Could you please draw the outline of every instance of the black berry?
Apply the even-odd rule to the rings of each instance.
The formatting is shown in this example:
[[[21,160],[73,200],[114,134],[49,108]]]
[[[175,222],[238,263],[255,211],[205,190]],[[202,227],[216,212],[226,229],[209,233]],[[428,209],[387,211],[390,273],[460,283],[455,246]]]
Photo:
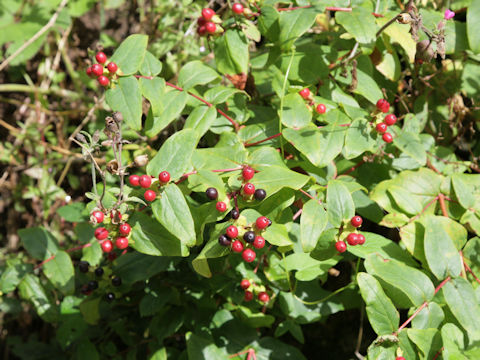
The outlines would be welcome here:
[[[269,224],[268,222],[268,226],[269,228],[272,224],[272,220],[268,219]]]
[[[235,220],[239,218],[240,214],[239,210],[238,210],[234,208],[233,210],[232,208],[231,214],[231,218]]]
[[[99,267],[100,268],[95,269],[95,275],[99,277],[101,277],[104,273],[104,272],[103,268]]]
[[[231,242],[231,240],[225,235],[220,235],[218,239],[219,244],[223,246],[230,246]]]
[[[120,277],[116,276],[114,278],[113,276],[112,283],[115,286],[120,286],[122,283],[122,281]]]
[[[248,243],[253,243],[255,239],[255,233],[252,231],[248,231],[244,233],[243,239]]]
[[[87,286],[88,290],[96,290],[98,287],[98,282],[94,280],[90,281],[89,281]]]
[[[266,195],[266,191],[263,189],[256,189],[254,195],[255,199],[260,201],[264,199],[265,199]]]
[[[218,192],[215,188],[211,187],[206,190],[206,195],[208,199],[212,200],[216,200],[218,197]]]
[[[89,263],[86,261],[81,261],[78,263],[79,271],[83,273],[84,273],[88,272],[89,268]]]
[[[110,302],[114,300],[115,299],[115,295],[112,293],[107,293],[105,296],[105,297],[108,303],[109,302]]]

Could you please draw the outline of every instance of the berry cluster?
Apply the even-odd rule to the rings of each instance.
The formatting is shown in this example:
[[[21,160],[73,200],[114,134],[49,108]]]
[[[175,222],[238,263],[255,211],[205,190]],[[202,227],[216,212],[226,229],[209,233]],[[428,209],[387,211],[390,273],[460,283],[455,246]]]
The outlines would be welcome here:
[[[365,242],[365,236],[356,232],[350,232],[346,237],[347,244],[351,246],[359,245],[363,245]],[[363,221],[362,217],[358,216],[351,217],[350,224],[351,226],[356,229],[362,225]],[[347,249],[347,245],[344,240],[340,240],[335,243],[335,247],[338,252],[341,253],[345,252]]]
[[[144,193],[144,198],[147,202],[151,202],[155,200],[157,196],[156,192],[150,188],[153,182],[152,177],[148,175],[131,175],[128,179],[129,184],[134,187],[141,187],[147,189]],[[158,175],[159,185],[166,185],[170,180],[170,175],[168,171],[163,171]]]
[[[86,74],[90,77],[96,77],[99,84],[105,87],[110,84],[110,79],[118,72],[118,67],[116,63],[112,62],[107,62],[107,57],[104,52],[98,52],[95,57],[98,63],[92,65],[86,69]]]
[[[248,279],[243,279],[240,284],[241,288],[245,291],[244,296],[244,300],[248,302],[254,299],[254,291],[255,293],[256,291],[258,300],[263,303],[268,303],[270,299],[270,297],[267,292],[263,291],[258,291],[257,286],[256,287],[254,283],[253,285]]]
[[[89,281],[81,287],[81,293],[88,296],[94,291],[99,288],[99,280],[102,281],[102,278],[105,272],[102,267],[97,267],[94,272],[95,279]],[[78,264],[79,271],[82,273],[88,273],[90,269],[90,264],[86,261],[80,261]],[[116,287],[121,286],[122,282],[121,278],[117,276],[113,276],[111,279],[111,284]],[[105,294],[105,298],[109,303],[115,299],[115,294],[110,291]]]
[[[95,238],[100,242],[103,252],[109,253],[113,250],[114,244],[111,239],[115,239],[115,247],[121,250],[127,249],[129,242],[128,237],[131,231],[131,228],[129,224],[125,222],[122,223],[122,216],[117,212],[112,211],[110,214],[110,223],[105,224],[110,230],[105,227],[98,227],[94,233]],[[97,224],[104,223],[105,217],[103,212],[97,210],[92,212],[91,217],[92,223]]]
[[[300,90],[299,93],[301,97],[305,100],[306,100],[310,101],[310,105],[314,105],[314,104],[311,92],[310,91],[308,88],[303,88],[305,89]],[[315,106],[315,111],[319,114],[324,114],[326,111],[326,107],[324,104],[320,103]]]
[[[388,126],[391,126],[395,124],[398,118],[393,114],[389,114],[385,116],[384,121],[376,124],[376,131],[380,134],[382,134],[382,138],[386,143],[390,143],[394,140],[392,136],[387,130]],[[390,104],[384,99],[379,99],[376,104],[377,110],[383,113],[388,113],[390,108]]]
[[[202,14],[197,20],[197,26],[198,24],[197,32],[199,36],[211,35],[224,32],[220,25],[216,25],[221,23],[220,18],[216,15],[214,10],[209,8],[204,8],[201,13]]]

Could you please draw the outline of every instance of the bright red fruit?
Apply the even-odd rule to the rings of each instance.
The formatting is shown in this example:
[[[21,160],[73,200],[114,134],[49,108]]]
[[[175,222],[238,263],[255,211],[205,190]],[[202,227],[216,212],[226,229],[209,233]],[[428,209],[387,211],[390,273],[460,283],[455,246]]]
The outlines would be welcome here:
[[[256,257],[256,253],[252,249],[248,249],[248,248],[243,251],[242,256],[244,260],[245,261],[249,263],[254,261]]]
[[[261,302],[266,303],[270,300],[270,299],[269,295],[265,292],[261,292],[258,294],[258,298]]]
[[[129,234],[131,230],[131,226],[127,223],[124,223],[119,226],[119,230],[120,234],[124,235],[128,235]]]
[[[358,245],[362,245],[365,243],[365,239],[366,240],[364,235],[360,234],[358,234],[357,237],[357,243]]]
[[[101,243],[101,247],[103,251],[103,252],[108,253],[112,251],[113,249],[113,244],[110,240],[106,240]]]
[[[128,180],[130,185],[136,187],[136,186],[140,186],[140,177],[137,175],[131,175]]]
[[[382,135],[382,139],[387,143],[389,143],[393,142],[393,138],[391,134],[387,132]]]
[[[165,171],[163,171],[159,174],[159,178],[160,182],[164,183],[164,184],[169,182],[170,180],[170,176],[169,172]]]
[[[152,180],[150,176],[148,175],[142,175],[141,177],[140,175],[139,182],[140,186],[144,188],[149,188],[151,186]]]
[[[386,124],[382,122],[382,123],[377,124],[376,127],[376,131],[381,134],[385,133],[387,130],[387,126]]]
[[[350,233],[347,237],[346,239],[348,244],[352,246],[357,245],[358,243],[358,235],[355,233]]]
[[[406,359],[402,356],[398,356],[397,358],[396,356],[396,360],[404,360]]]
[[[310,94],[310,90],[307,88],[305,88],[301,90],[300,89],[299,93],[302,98],[307,99],[309,98]]]
[[[212,22],[207,22],[205,26],[205,30],[210,34],[211,34],[215,33],[216,29],[216,24]]]
[[[343,241],[337,241],[335,245],[336,249],[338,252],[342,253],[346,251],[347,247],[346,243]]]
[[[115,242],[115,246],[119,249],[126,249],[128,247],[129,243],[127,238],[125,237],[118,237]]]
[[[255,173],[254,169],[248,166],[246,166],[245,168],[244,166],[242,173],[243,179],[248,181],[249,180],[253,178]]]
[[[106,76],[102,75],[100,75],[97,79],[98,83],[102,86],[104,86],[104,87],[108,85],[110,81]]]
[[[94,64],[91,66],[91,70],[92,72],[95,76],[99,76],[103,74],[103,69],[102,65],[98,64]]]
[[[216,205],[216,209],[220,212],[225,212],[227,208],[227,205],[223,202],[217,202]]]
[[[250,281],[246,279],[243,279],[240,284],[241,288],[245,290],[249,288],[250,286]]]
[[[232,244],[232,251],[237,252],[242,252],[243,248],[244,248],[243,243],[237,240],[235,240]]]
[[[385,113],[386,113],[389,111],[390,105],[385,99],[379,99],[376,104],[377,109],[382,112]]]
[[[146,201],[150,202],[154,201],[156,197],[156,193],[152,190],[146,190],[144,194],[144,197]]]
[[[107,66],[108,71],[113,74],[117,72],[118,68],[117,64],[113,62],[110,62]]]
[[[103,52],[98,52],[95,57],[98,63],[103,64],[106,62],[107,58],[106,54]]]
[[[87,76],[90,76],[88,77],[92,76],[92,68],[91,66],[87,68],[86,71]]]
[[[104,219],[104,213],[100,211],[94,211],[93,213],[92,211],[91,217],[93,217],[95,219],[96,223],[102,223]]]
[[[197,25],[199,26],[203,26],[205,25],[207,21],[202,16],[198,18],[197,21]]]
[[[394,114],[390,114],[385,117],[384,122],[387,124],[385,125],[391,126],[395,124],[397,120],[397,118]]]
[[[251,183],[246,183],[243,187],[243,192],[247,195],[253,195],[255,192],[255,186]]]
[[[254,296],[252,292],[248,291],[245,291],[244,300],[247,301],[247,302],[252,300]]]
[[[234,3],[232,7],[233,12],[239,15],[244,13],[244,8],[242,4],[238,3]]]
[[[95,229],[94,235],[97,240],[103,240],[107,238],[109,234],[108,230],[106,228],[102,227]]]
[[[237,237],[238,235],[238,230],[236,226],[232,225],[226,228],[226,234],[229,238],[233,239]]]
[[[351,218],[351,224],[355,227],[357,228],[361,226],[363,222],[363,220],[361,216],[355,216]]]
[[[324,114],[326,111],[326,106],[323,104],[318,104],[316,108],[316,112],[319,114]]]
[[[198,35],[200,36],[204,36],[206,33],[206,29],[204,25],[200,26],[199,26],[197,30]]]
[[[261,230],[262,229],[264,229],[269,226],[270,223],[268,218],[264,216],[260,216],[262,217],[257,218],[256,223],[256,227]]]
[[[254,242],[253,241],[253,246],[258,249],[260,249],[264,247],[265,245],[265,239],[261,236],[256,236]]]
[[[202,11],[202,15],[204,19],[208,21],[212,19],[215,14],[215,11],[212,9],[208,8],[204,8]]]

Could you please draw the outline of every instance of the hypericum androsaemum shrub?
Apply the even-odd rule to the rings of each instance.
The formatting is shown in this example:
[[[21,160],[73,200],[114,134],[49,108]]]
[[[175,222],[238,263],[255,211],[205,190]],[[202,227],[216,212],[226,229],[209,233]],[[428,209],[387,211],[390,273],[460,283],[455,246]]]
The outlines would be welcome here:
[[[28,344],[49,343],[47,350],[30,358],[252,359],[350,358],[387,359],[480,359],[480,256],[480,185],[478,120],[480,31],[480,1],[378,1],[261,1],[219,2],[212,8],[202,8],[206,3],[186,1],[179,8],[190,15],[174,28],[197,45],[175,48],[174,55],[164,50],[172,34],[131,34],[112,50],[92,51],[74,71],[82,76],[82,85],[97,90],[97,104],[106,110],[88,130],[70,132],[70,141],[77,145],[91,172],[92,189],[84,198],[57,209],[62,222],[73,223],[72,228],[57,228],[58,216],[19,231],[21,249],[4,255],[1,279],[2,309],[10,320],[19,315],[19,300],[55,329],[52,339],[30,338]],[[345,311],[354,313],[354,319],[330,330],[335,338],[354,336],[340,353],[334,352],[314,334],[321,323],[328,328],[330,316]],[[18,337],[8,343],[18,357],[26,357]]]

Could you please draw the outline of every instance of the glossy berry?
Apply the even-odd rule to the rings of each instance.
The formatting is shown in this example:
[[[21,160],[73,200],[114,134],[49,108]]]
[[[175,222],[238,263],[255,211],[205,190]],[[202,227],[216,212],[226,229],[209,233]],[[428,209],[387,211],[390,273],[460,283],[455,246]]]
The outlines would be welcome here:
[[[130,175],[128,179],[130,185],[135,187],[140,186],[140,177],[137,175]]]
[[[266,198],[266,191],[263,189],[256,189],[254,195],[254,196],[256,200],[261,201]]]
[[[112,293],[107,293],[105,296],[105,298],[107,302],[111,302],[115,299],[115,295]]]
[[[164,184],[168,183],[170,180],[170,176],[169,172],[165,171],[162,171],[159,175],[159,181]]]
[[[104,219],[104,213],[100,211],[93,211],[91,217],[95,219],[96,223],[102,223]]]
[[[391,134],[387,132],[382,135],[382,139],[387,143],[389,143],[393,142],[393,138]]]
[[[102,227],[95,229],[94,235],[97,240],[103,240],[107,238],[109,234],[108,230],[106,228]]]
[[[86,70],[87,77],[88,75],[89,77],[93,75],[92,72],[92,68],[90,65]]]
[[[326,106],[323,104],[318,104],[316,107],[316,112],[319,114],[324,114],[326,111]]]
[[[224,235],[220,235],[218,239],[219,244],[222,246],[229,246],[231,245],[231,241],[228,237]]]
[[[87,273],[89,269],[89,263],[86,261],[80,261],[78,264],[79,271],[83,273]]]
[[[103,52],[98,52],[95,57],[98,63],[103,64],[106,62],[107,58],[106,54]]]
[[[347,237],[346,239],[348,244],[352,246],[354,246],[358,244],[358,235],[355,233],[350,233]]]
[[[258,249],[260,249],[264,247],[265,245],[265,239],[261,236],[256,236],[254,242],[253,241],[253,246]]]
[[[255,233],[252,231],[248,231],[244,234],[243,238],[245,242],[249,243],[253,243],[255,239]]]
[[[211,187],[209,188],[207,188],[206,193],[207,198],[211,200],[216,200],[218,197],[218,192],[215,188]]]
[[[234,3],[232,7],[233,12],[239,15],[243,14],[244,10],[244,8],[242,4],[238,3]]]
[[[113,249],[113,244],[110,240],[106,240],[101,243],[101,247],[103,252],[108,253],[112,251]]]
[[[247,166],[243,168],[242,173],[243,179],[247,181],[253,178],[255,173],[254,169],[248,166]]]
[[[217,201],[216,206],[217,211],[221,212],[225,212],[227,208],[227,205],[223,202],[218,202]]]
[[[88,282],[87,287],[90,291],[95,290],[98,288],[98,282],[94,280]]]
[[[97,78],[99,84],[103,86],[107,86],[108,85],[110,81],[106,76],[102,75]]]
[[[142,188],[149,188],[151,186],[152,180],[150,176],[146,175],[141,175],[139,179],[139,183]]]
[[[243,190],[244,194],[249,195],[249,196],[254,194],[255,190],[255,186],[251,183],[247,183],[243,186]]]
[[[305,88],[299,91],[300,96],[304,99],[308,99],[310,95],[310,90],[307,88]]]
[[[205,25],[201,25],[203,26],[199,26],[197,29],[197,34],[200,36],[204,36],[206,33],[206,29]]]
[[[243,260],[249,263],[254,261],[256,257],[256,254],[254,250],[248,248],[243,251],[242,256]]]
[[[120,277],[116,276],[112,278],[112,282],[111,280],[113,286],[120,286],[122,283],[122,281]]]
[[[269,221],[268,226],[269,228],[272,224],[273,223],[272,220],[268,219],[268,223]]]
[[[116,248],[117,248],[121,250],[126,249],[128,247],[129,243],[128,239],[125,237],[119,237],[115,240],[115,244]]]
[[[232,251],[237,252],[242,252],[243,248],[244,248],[243,243],[237,240],[234,240],[232,244]]]
[[[382,112],[385,113],[386,113],[389,111],[390,105],[385,99],[379,99],[376,104],[377,109]]]
[[[244,300],[247,301],[247,302],[252,300],[254,296],[252,292],[248,291],[245,291]]]
[[[205,25],[207,21],[206,20],[203,16],[202,16],[198,18],[197,21],[197,25],[200,27]]]
[[[212,19],[215,14],[215,11],[212,9],[208,8],[204,8],[203,10],[202,8],[202,17],[206,20],[208,21]]]
[[[406,359],[402,356],[398,356],[398,358],[397,356],[395,360],[404,360]]]
[[[152,190],[146,190],[144,194],[144,197],[147,202],[151,202],[155,200],[156,196],[156,193]]]
[[[212,22],[207,22],[205,26],[205,28],[206,32],[210,34],[214,34],[216,30],[216,24]]]
[[[264,303],[267,303],[270,299],[269,295],[265,292],[260,292],[258,295],[259,302],[260,301]]]
[[[362,234],[358,234],[357,237],[357,243],[358,245],[362,245],[365,243],[365,239],[366,240],[364,235]]]
[[[119,230],[120,234],[124,235],[128,235],[129,234],[131,230],[131,226],[127,223],[124,223],[119,226]]]
[[[94,64],[91,66],[91,70],[94,75],[97,76],[103,75],[103,67],[99,64]]]
[[[397,120],[397,118],[394,114],[390,114],[385,117],[384,122],[387,124],[385,125],[391,126],[395,124]]]
[[[235,220],[239,218],[240,214],[239,210],[238,210],[234,208],[233,210],[232,208],[231,214],[231,218]]]
[[[378,123],[376,126],[376,131],[381,134],[385,133],[387,130],[387,126],[386,124],[382,122],[383,123]]]
[[[257,218],[256,223],[256,227],[261,230],[264,229],[269,226],[270,223],[268,218],[264,216],[260,216],[262,217]]]
[[[335,244],[335,246],[336,250],[340,253],[342,253],[346,251],[347,247],[346,243],[343,241],[337,241]]]
[[[352,225],[357,228],[361,226],[363,222],[363,221],[362,217],[357,215],[357,216],[352,217],[350,222],[351,222]]]
[[[238,235],[238,230],[236,226],[232,225],[226,228],[226,234],[229,238],[233,239],[237,237]]]
[[[241,288],[245,290],[249,288],[251,284],[250,285],[250,281],[246,279],[243,279],[240,284]]]
[[[107,70],[112,74],[116,73],[118,69],[118,67],[116,63],[112,62],[110,62],[107,66]]]
[[[94,272],[97,277],[99,277],[103,276],[104,272],[103,268],[99,267],[97,268],[96,268]]]

